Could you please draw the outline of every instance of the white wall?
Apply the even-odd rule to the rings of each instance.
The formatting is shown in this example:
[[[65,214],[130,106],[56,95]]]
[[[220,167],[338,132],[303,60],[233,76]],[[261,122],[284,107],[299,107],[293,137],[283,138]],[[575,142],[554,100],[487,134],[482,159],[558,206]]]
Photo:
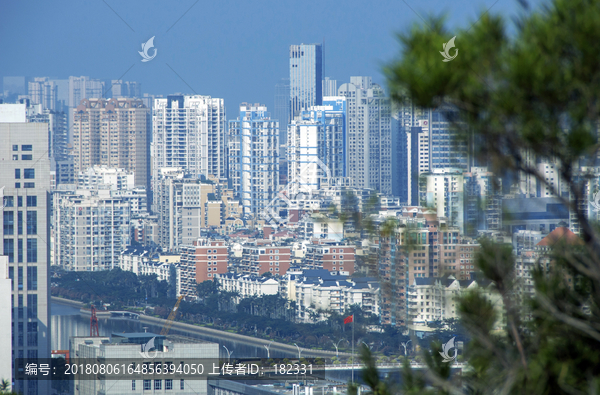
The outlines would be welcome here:
[[[11,370],[12,352],[12,344],[10,340],[12,337],[11,330],[11,320],[9,319],[11,316],[11,281],[8,276],[8,256],[0,256],[0,317],[5,318],[0,321],[0,339],[4,339],[0,343],[0,356],[4,356],[0,360],[0,380],[5,379],[11,381],[12,374]]]

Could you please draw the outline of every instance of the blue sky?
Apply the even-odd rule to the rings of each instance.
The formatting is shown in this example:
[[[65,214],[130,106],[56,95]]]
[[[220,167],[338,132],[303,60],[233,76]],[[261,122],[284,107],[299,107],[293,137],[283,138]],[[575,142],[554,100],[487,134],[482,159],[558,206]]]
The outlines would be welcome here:
[[[142,0],[28,1],[0,0],[0,76],[47,76],[61,78],[84,75],[102,79],[117,79],[130,69],[121,79],[141,82],[143,91],[151,94],[194,93],[224,98],[229,118],[233,117],[240,102],[262,102],[272,109],[274,86],[280,78],[288,77],[288,48],[290,44],[325,42],[325,75],[344,83],[353,75],[370,75],[379,83],[385,83],[381,71],[383,64],[397,56],[400,48],[395,37],[396,32],[407,31],[413,23],[423,23],[418,15],[446,13],[449,28],[470,25],[485,10],[510,16],[517,16],[522,10],[516,0],[462,0],[452,1],[432,0],[318,1],[308,0],[300,2],[282,1],[203,0],[151,1]],[[143,63],[139,54],[141,44],[153,36],[157,57],[149,62]]]

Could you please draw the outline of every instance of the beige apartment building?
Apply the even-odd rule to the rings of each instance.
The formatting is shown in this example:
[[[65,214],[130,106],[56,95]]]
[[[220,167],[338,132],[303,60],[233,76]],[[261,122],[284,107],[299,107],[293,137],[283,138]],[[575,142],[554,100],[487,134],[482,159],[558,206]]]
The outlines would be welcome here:
[[[73,148],[74,170],[76,174],[96,165],[102,165],[112,168],[121,168],[134,173],[136,186],[144,186],[148,189],[149,179],[149,151],[150,111],[140,99],[116,98],[107,100],[94,98],[83,99],[74,111],[73,120]]]

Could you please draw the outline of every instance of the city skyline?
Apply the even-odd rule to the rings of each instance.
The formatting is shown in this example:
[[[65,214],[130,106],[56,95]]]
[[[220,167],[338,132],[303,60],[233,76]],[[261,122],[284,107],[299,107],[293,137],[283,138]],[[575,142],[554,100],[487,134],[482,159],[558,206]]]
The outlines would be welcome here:
[[[396,33],[417,21],[423,23],[419,16],[448,13],[449,26],[475,21],[479,12],[492,6],[494,12],[515,15],[522,11],[516,2],[482,1],[476,4],[466,1],[451,6],[436,0],[421,4],[384,2],[363,7],[356,3],[340,9],[335,3],[315,4],[308,3],[292,12],[283,4],[271,3],[259,9],[273,22],[257,26],[246,16],[257,12],[247,5],[233,7],[226,3],[201,6],[192,2],[165,9],[157,3],[150,4],[134,2],[115,4],[108,3],[49,5],[42,3],[37,7],[25,7],[16,3],[3,2],[4,11],[0,18],[1,31],[22,31],[14,40],[0,42],[0,51],[8,62],[0,63],[0,76],[55,77],[59,79],[85,75],[93,79],[135,81],[141,83],[144,93],[168,95],[176,93],[205,95],[224,98],[226,105],[235,107],[244,102],[260,102],[274,109],[274,88],[281,78],[289,77],[289,45],[314,42],[325,44],[324,75],[338,81],[348,81],[351,76],[369,75],[386,90],[381,65],[397,56]],[[139,52],[142,44],[155,35],[154,45],[159,52],[154,60],[142,64]],[[99,34],[74,35],[58,21],[68,17],[73,29],[79,28]],[[22,52],[19,48],[27,42],[36,42],[35,51]],[[212,39],[202,41],[202,46],[188,37],[195,35]],[[237,60],[241,54],[246,59],[245,67],[239,69]],[[240,28],[244,31],[243,39],[237,39]],[[269,37],[268,46],[253,43],[265,43],[264,37]],[[238,21],[238,26],[232,26],[231,19]],[[311,11],[318,6],[321,12],[315,13]]]

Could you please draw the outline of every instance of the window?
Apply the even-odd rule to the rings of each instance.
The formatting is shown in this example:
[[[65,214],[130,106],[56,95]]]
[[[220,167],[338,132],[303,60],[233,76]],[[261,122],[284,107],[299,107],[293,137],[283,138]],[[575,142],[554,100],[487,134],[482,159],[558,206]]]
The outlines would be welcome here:
[[[18,155],[13,155],[12,158],[13,162],[14,161],[18,160]]]
[[[157,390],[161,390],[162,388],[162,380],[154,380],[154,389]]]
[[[28,294],[27,297],[27,310],[28,318],[37,318],[38,307],[37,304],[38,303],[37,298],[37,294]]]
[[[32,156],[33,155],[22,155],[21,159],[24,160],[31,160],[33,159]]]
[[[23,269],[22,267],[18,267],[18,290],[23,290]]]
[[[24,172],[24,178],[27,179],[35,179],[35,169],[29,168],[25,168],[23,172]]]
[[[24,184],[24,188],[35,188],[35,183],[31,182],[25,182]]]
[[[180,381],[180,390],[184,390],[185,388],[184,380],[182,378]]]
[[[32,145],[22,145],[21,148],[22,151],[32,151]]]
[[[37,239],[27,239],[27,263],[37,263]]]
[[[11,290],[15,289],[14,288],[14,267],[9,267],[9,277],[11,280]]]
[[[21,184],[19,183],[15,183],[15,189],[17,189],[21,188]]]
[[[15,179],[20,179],[21,177],[21,173],[20,169],[15,169]]]
[[[27,234],[29,235],[33,235],[37,234],[37,212],[35,211],[27,211]]]
[[[3,207],[6,208],[10,207],[14,207],[14,197],[10,196],[5,196],[3,199]]]
[[[26,197],[27,201],[27,207],[37,207],[37,196],[28,196]]]
[[[18,231],[18,235],[22,235],[23,233],[23,213],[22,211],[18,211],[17,225]]]
[[[37,267],[33,266],[29,266],[28,268],[27,266],[27,289],[30,290],[37,290],[37,285],[38,287],[37,280]]]
[[[132,381],[131,387],[132,391],[135,391],[136,389],[136,382],[137,381],[133,380]]]
[[[18,145],[13,145],[12,148],[13,151],[17,151],[19,150]]]
[[[18,207],[22,207],[23,205],[23,198],[22,196],[18,196],[17,199],[18,203]]]
[[[18,317],[19,319],[23,319],[24,314],[23,299],[23,295],[21,294],[22,295],[18,295]]]
[[[151,380],[143,380],[143,390],[151,390]]]
[[[3,214],[3,229],[4,235],[13,235],[14,233],[14,212],[12,211],[4,211]]]
[[[173,383],[172,379],[166,379],[165,382],[165,390],[172,390],[173,388]]]
[[[12,239],[4,239],[3,242],[3,254],[9,257],[9,263],[14,263],[14,240]]]
[[[17,253],[17,261],[18,263],[22,263],[23,261],[23,240],[21,239],[19,239],[17,243],[18,244]]]

